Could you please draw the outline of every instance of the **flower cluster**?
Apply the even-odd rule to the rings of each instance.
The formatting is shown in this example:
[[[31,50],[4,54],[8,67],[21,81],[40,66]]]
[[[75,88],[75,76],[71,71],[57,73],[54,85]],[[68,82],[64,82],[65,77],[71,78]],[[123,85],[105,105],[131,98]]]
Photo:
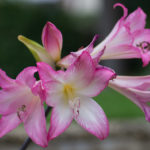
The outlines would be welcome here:
[[[0,116],[0,138],[15,128],[20,124],[23,123],[26,131],[30,138],[37,144],[43,147],[47,146],[49,141],[55,138],[67,129],[70,125],[73,119],[82,127],[90,133],[94,135],[101,140],[105,139],[108,135],[109,131],[109,126],[107,118],[103,110],[92,98],[98,95],[108,86],[128,97],[134,103],[145,113],[146,120],[150,121],[150,107],[148,104],[150,100],[150,76],[131,77],[129,76],[117,76],[115,72],[111,69],[103,66],[99,64],[100,60],[107,59],[126,59],[137,58],[142,59],[143,66],[146,66],[150,60],[150,29],[145,29],[145,22],[146,16],[140,7],[128,16],[127,8],[118,2],[114,7],[119,6],[123,8],[124,14],[118,21],[111,32],[101,43],[94,47],[94,43],[98,36],[96,35],[87,47],[80,49],[76,52],[72,52],[67,56],[61,59],[62,42],[63,40],[62,35],[55,25],[50,22],[47,22],[43,29],[42,36],[42,40],[43,46],[23,36],[18,36],[18,39],[27,46],[37,61],[37,65],[35,66],[25,68],[16,78],[15,80],[8,77],[4,71],[0,69]],[[45,103],[52,108],[49,131],[46,128],[46,120],[43,103]],[[40,80],[37,80],[33,75],[38,72]],[[57,70],[58,66],[64,69]]]

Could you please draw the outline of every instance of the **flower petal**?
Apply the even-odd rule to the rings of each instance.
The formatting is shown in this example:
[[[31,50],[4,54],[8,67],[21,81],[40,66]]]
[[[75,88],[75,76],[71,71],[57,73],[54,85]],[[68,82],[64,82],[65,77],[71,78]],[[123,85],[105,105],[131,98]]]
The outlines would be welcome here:
[[[42,80],[43,84],[47,83],[45,82],[54,81],[62,81],[64,77],[64,72],[62,71],[57,71],[53,70],[53,68],[47,64],[43,62],[38,62],[40,63],[37,63],[38,72],[41,80]]]
[[[65,131],[70,125],[72,121],[73,117],[73,113],[71,109],[70,109],[68,105],[59,105],[55,107],[54,107],[52,111],[50,124],[50,128],[48,134],[48,140],[52,140],[53,139]]]
[[[6,134],[16,128],[21,122],[17,115],[17,113],[13,113],[5,116],[2,116],[0,119],[0,137],[4,136]]]
[[[101,58],[101,60],[106,59],[122,59],[122,58],[126,59],[135,57],[138,58],[140,57],[140,52],[132,46],[133,42],[133,37],[130,32],[129,27],[127,25],[123,25],[122,21],[118,22],[111,33],[110,33],[106,39],[95,47],[93,52],[91,54],[92,56],[95,55],[105,47],[105,49],[104,53]]]
[[[150,76],[140,77],[123,77],[118,76],[117,78],[112,81],[110,81],[109,86],[113,89],[124,95],[128,98],[140,108],[145,114],[146,120],[149,121],[150,121],[150,106],[148,104],[150,101],[150,90],[149,92],[150,84]]]
[[[112,80],[114,81],[110,81],[110,82],[120,86],[123,87],[129,88],[133,88],[140,89],[142,90],[142,89],[145,90],[145,87],[142,86],[143,84],[146,85],[146,84],[150,86],[150,76],[117,76],[117,78],[115,79]],[[141,85],[143,88],[141,89]]]
[[[46,93],[46,103],[50,106],[56,106],[56,105],[61,103],[64,99],[63,90],[64,90],[63,87],[64,89],[63,85],[56,81],[53,81],[45,83]]]
[[[130,25],[130,30],[133,34],[134,31],[144,29],[146,22],[146,15],[141,8],[139,8],[137,9],[126,18],[125,23],[129,23]]]
[[[23,105],[25,105],[31,100],[33,96],[29,88],[21,85],[22,86],[18,86],[18,85],[12,88],[11,87],[6,89],[0,90],[0,114],[6,115],[12,113],[17,112],[19,107],[20,108]]]
[[[29,67],[25,68],[16,78],[16,81],[18,81],[30,87],[31,89],[36,80],[34,76],[35,72],[37,72],[37,68],[35,67]]]
[[[27,119],[24,120],[24,126],[27,133],[32,140],[37,144],[43,147],[47,147],[48,146],[47,135],[46,126],[46,122],[44,110],[44,106],[41,103],[41,99],[40,101],[39,97],[35,97],[37,98],[33,100],[28,109],[28,115]]]
[[[75,87],[76,88],[83,88],[87,86],[91,81],[91,80],[93,77],[95,69],[95,65],[89,53],[85,51],[77,58],[77,59],[73,64],[69,66],[66,72],[66,82],[73,84]]]
[[[102,109],[94,100],[87,97],[82,97],[80,101],[80,104],[79,113],[78,117],[75,117],[75,119],[78,123],[79,124],[85,129],[89,132],[97,137],[101,140],[105,139],[108,135],[109,131],[109,128],[108,121],[103,110]]]
[[[77,58],[71,54],[70,54],[66,56],[59,61],[57,63],[58,66],[65,68],[67,68],[76,61]]]
[[[52,57],[54,61],[58,61],[60,58],[62,46],[62,36],[61,32],[57,29],[55,25],[50,22],[46,22],[48,23],[44,26],[42,34],[42,42],[45,48],[51,56]]]
[[[42,61],[42,62],[46,62],[47,63],[53,67],[54,67],[54,63],[52,59],[50,54],[39,44],[34,41],[31,40],[21,35],[19,35],[18,38],[18,40],[24,44],[30,51],[34,57],[37,62]]]
[[[106,88],[109,82],[109,80],[113,79],[116,75],[111,69],[101,66],[98,67],[100,68],[97,68],[94,74],[93,78],[91,82],[88,86],[82,89],[79,90],[81,91],[77,91],[81,94],[89,97],[94,97],[98,95],[103,89],[104,91],[104,88]]]
[[[0,69],[0,87],[3,88],[7,88],[11,86],[15,86],[15,80],[12,79],[8,77],[4,71]]]

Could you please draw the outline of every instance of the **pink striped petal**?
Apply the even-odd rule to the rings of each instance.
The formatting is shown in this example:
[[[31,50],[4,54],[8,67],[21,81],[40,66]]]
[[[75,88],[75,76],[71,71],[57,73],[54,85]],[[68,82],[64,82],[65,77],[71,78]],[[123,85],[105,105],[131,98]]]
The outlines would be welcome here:
[[[16,128],[21,122],[16,113],[14,113],[4,116],[3,115],[0,119],[0,137],[4,136],[6,134]]]
[[[91,81],[93,77],[95,69],[95,65],[89,53],[85,51],[84,51],[71,66],[69,66],[66,72],[66,78],[67,82],[74,85],[76,89],[77,88],[83,88],[87,86]]]
[[[113,82],[123,87],[130,88],[142,89],[140,88],[144,83],[150,85],[150,76],[116,76],[118,77],[111,82]]]
[[[47,64],[43,62],[38,62],[40,63],[37,63],[38,72],[41,80],[42,80],[43,84],[47,83],[45,82],[54,81],[62,81],[64,77],[64,72],[60,70],[61,71],[57,71],[53,70],[53,68]]]
[[[67,106],[69,105],[59,105],[55,107],[54,107],[52,111],[50,124],[50,128],[48,134],[48,140],[51,140],[55,138],[62,133],[69,127],[71,123],[73,118],[73,114],[72,110]]]
[[[28,114],[27,118],[23,118],[24,123],[24,127],[27,133],[32,140],[37,144],[43,147],[47,147],[48,145],[47,136],[46,125],[46,121],[45,117],[44,108],[42,104],[41,105],[41,100],[37,97],[35,97],[33,101],[32,101],[28,107]]]
[[[26,68],[17,76],[16,81],[18,81],[24,84],[25,85],[29,86],[31,89],[36,80],[34,76],[35,72],[37,72],[37,68],[35,67],[28,67]]]
[[[125,23],[130,24],[130,30],[132,33],[138,30],[144,29],[146,22],[146,15],[141,8],[139,8],[137,9],[126,18]]]
[[[109,131],[109,128],[108,121],[103,110],[102,109],[93,99],[86,97],[81,97],[80,103],[79,114],[75,119],[78,123],[81,126],[90,133],[94,135],[100,139],[101,140],[105,139],[108,135]]]
[[[111,33],[106,37],[106,39],[96,46],[91,54],[92,56],[97,54],[98,52],[103,50],[104,46],[105,48],[105,49],[104,53],[101,58],[102,59],[118,59],[127,58],[125,59],[136,57],[140,57],[139,51],[135,49],[132,45],[134,39],[130,32],[128,25],[124,25],[121,19],[120,21],[118,21]]]
[[[94,97],[96,96],[102,91],[106,88],[109,82],[109,80],[113,79],[116,75],[111,69],[101,66],[98,68],[97,68],[94,74],[93,79],[89,84],[88,86],[82,89],[81,89],[78,91],[80,95],[81,94],[89,97]]]
[[[19,107],[20,108],[23,104],[24,105],[28,104],[30,100],[32,100],[33,95],[32,94],[29,88],[22,85],[20,86],[16,86],[12,88],[8,88],[6,89],[0,90],[0,114],[6,115],[12,113],[17,112]]]
[[[112,81],[110,81],[109,86],[113,89],[119,92],[124,95],[128,98],[140,108],[145,114],[146,120],[150,121],[150,106],[148,104],[150,101],[150,90],[149,92],[150,84],[150,76],[132,77],[118,76],[117,78]]]
[[[77,58],[71,54],[70,54],[66,56],[59,61],[58,60],[57,65],[64,68],[68,68],[70,65],[74,63]]]
[[[45,83],[46,93],[46,103],[50,106],[56,106],[62,103],[64,99],[64,94],[63,92],[64,88],[63,84],[58,83],[60,82],[54,81],[49,82]]]
[[[15,80],[12,79],[8,77],[4,71],[0,69],[0,87],[3,88],[9,88],[11,86],[15,86]]]
[[[54,61],[58,61],[60,58],[62,46],[62,36],[61,32],[57,29],[55,25],[50,22],[46,22],[48,23],[44,26],[42,34],[42,42],[45,48],[49,53],[53,59]]]

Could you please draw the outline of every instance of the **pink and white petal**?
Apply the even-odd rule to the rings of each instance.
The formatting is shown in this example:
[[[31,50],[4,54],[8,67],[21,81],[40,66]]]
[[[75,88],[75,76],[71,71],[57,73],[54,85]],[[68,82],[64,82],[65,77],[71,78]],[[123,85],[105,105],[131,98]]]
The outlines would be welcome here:
[[[8,88],[14,86],[15,86],[15,80],[12,79],[8,77],[4,71],[0,69],[0,87],[3,88]]]
[[[90,84],[86,87],[82,89],[79,90],[81,91],[77,91],[81,94],[89,97],[94,97],[96,96],[101,92],[108,86],[109,80],[113,79],[116,75],[113,70],[110,69],[102,66],[98,68],[97,68],[93,77],[93,79]]]
[[[13,113],[5,116],[2,116],[0,119],[0,137],[4,136],[6,134],[16,128],[21,122],[17,115],[17,113]]]
[[[11,88],[7,89],[9,88],[2,90],[0,90],[0,114],[6,115],[12,113],[17,112],[18,108],[19,108],[23,105],[26,105],[32,98],[33,94],[32,94],[30,89],[28,87],[22,86],[18,86]]]
[[[47,147],[48,146],[47,135],[46,126],[46,122],[44,110],[44,106],[41,103],[41,99],[40,101],[39,97],[35,97],[35,98],[30,104],[27,109],[28,109],[28,117],[23,119],[24,123],[24,127],[27,133],[32,140],[37,144],[43,147]]]
[[[46,82],[53,81],[62,81],[62,78],[64,78],[64,72],[62,71],[57,71],[53,70],[53,68],[47,64],[43,62],[38,62],[40,63],[37,63],[38,72],[41,80],[42,80],[43,86]]]
[[[137,30],[139,30],[144,29],[146,22],[146,15],[141,8],[139,8],[137,9],[126,18],[125,23],[129,23],[130,25],[130,29],[132,33]]]
[[[84,51],[71,66],[69,66],[66,72],[66,82],[70,83],[70,84],[74,85],[74,88],[83,88],[87,86],[91,81],[93,77],[95,69],[95,65],[89,53],[85,51]]]
[[[133,45],[132,47],[133,40],[133,36],[131,34],[127,25],[126,26],[121,25],[114,35],[112,39],[111,38],[105,42],[100,43],[97,47],[94,48],[94,50],[91,55],[93,56],[94,55],[100,51],[105,48],[104,54],[102,55],[101,59],[113,59],[128,58],[132,58],[132,55],[137,55],[136,49],[135,51]],[[126,57],[126,53],[128,54]],[[131,56],[129,55],[132,54]],[[125,53],[125,57],[124,55]]]
[[[71,54],[70,54],[66,56],[59,61],[57,63],[58,66],[65,68],[67,68],[76,61],[77,58]]]
[[[17,76],[16,81],[20,81],[19,82],[24,84],[30,87],[31,89],[34,84],[36,80],[34,76],[35,72],[37,72],[37,68],[35,67],[28,67],[26,68]]]
[[[120,32],[121,33],[124,33],[124,32],[121,31],[125,31],[125,33],[122,37],[124,36],[125,37],[124,35],[130,34],[129,33],[129,31],[128,24],[124,25],[124,20],[128,13],[128,11],[126,7],[124,5],[120,3],[116,3],[114,6],[114,8],[118,7],[118,6],[122,8],[123,10],[123,16],[119,19],[110,33],[102,42],[95,47],[93,53],[97,53],[99,51],[103,50],[106,45],[112,41],[117,38],[116,42],[118,39],[120,40],[118,36],[120,34],[120,38],[121,36]],[[123,39],[122,42],[125,42],[129,44],[130,43],[126,42],[127,41]],[[130,39],[128,36],[129,40],[130,40]],[[117,43],[119,43],[118,41]]]
[[[52,109],[52,111],[50,123],[50,128],[48,134],[48,140],[51,140],[55,138],[66,130],[70,125],[73,119],[73,113],[71,109],[67,104],[65,105],[61,104],[63,105],[58,105]]]
[[[99,53],[98,52],[103,50],[107,43],[108,43],[114,39],[118,33],[120,29],[122,26],[122,19],[120,19],[116,24],[108,36],[101,42],[99,42],[101,43],[97,45],[92,52],[91,55],[94,55],[95,53]]]
[[[106,48],[103,55],[102,54],[101,60],[110,59],[126,59],[137,58],[141,58],[141,54],[140,50],[131,45],[115,45],[117,46],[108,47],[110,46],[106,47]]]
[[[139,30],[135,32],[134,33],[133,35],[135,40],[134,41],[134,46],[136,46],[143,42],[150,42],[150,29],[141,29],[143,30]]]
[[[64,90],[63,92],[64,88],[63,85],[56,81],[53,81],[45,83],[46,93],[46,103],[50,106],[56,106],[58,104],[62,103],[64,99],[64,93],[63,95]]]
[[[128,88],[122,87],[118,85],[113,83],[113,82],[114,81],[110,82],[109,87],[117,91],[122,94],[128,98],[134,103],[145,113],[145,117],[147,121],[150,121],[150,108],[147,103],[149,103],[150,99],[150,91],[142,91],[131,88]]]
[[[59,29],[57,29],[55,25],[50,22],[47,22],[43,29],[42,36],[42,42],[45,48],[49,53],[53,59],[54,61],[58,61],[60,58],[62,46],[62,35]]]
[[[146,84],[150,84],[150,76],[118,76],[114,79],[112,80],[114,81],[110,81],[110,85],[111,84],[122,87],[131,88],[139,89],[143,90],[139,87],[143,86],[144,82]],[[143,87],[144,89],[146,88],[144,87]]]
[[[102,109],[93,99],[86,97],[81,97],[80,102],[79,114],[78,116],[74,118],[78,123],[78,124],[90,133],[94,135],[101,140],[103,140],[108,136],[109,132],[109,126],[108,121],[103,110]]]
[[[41,80],[37,81],[36,81],[31,90],[32,90],[32,93],[37,96],[39,95],[42,101],[45,101],[46,97],[46,91],[44,86],[43,85]]]

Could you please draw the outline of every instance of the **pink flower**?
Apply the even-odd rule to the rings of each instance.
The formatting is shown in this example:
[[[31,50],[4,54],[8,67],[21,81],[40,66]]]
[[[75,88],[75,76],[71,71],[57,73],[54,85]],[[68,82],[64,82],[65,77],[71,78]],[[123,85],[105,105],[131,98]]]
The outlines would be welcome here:
[[[114,5],[114,8],[118,6],[122,7],[124,11],[124,15],[119,19],[114,27],[110,33],[102,42],[98,44],[95,48],[91,47],[90,54],[92,58],[96,58],[100,53],[101,51],[101,60],[110,59],[124,59],[141,58],[143,62],[143,66],[145,66],[149,63],[150,59],[150,51],[149,53],[150,47],[150,29],[144,29],[146,20],[146,15],[141,8],[139,8],[132,13],[127,17],[128,13],[128,12],[127,8],[123,5],[119,3],[118,3]],[[67,68],[76,58],[74,54],[79,55],[83,49],[78,51],[63,58],[63,59],[58,62],[59,65]],[[84,50],[88,51],[86,46]],[[93,46],[93,42],[92,41],[91,46]]]
[[[17,76],[16,80],[10,78],[6,75],[4,71],[0,70],[0,87],[2,88],[0,91],[0,113],[2,116],[0,119],[0,137],[4,136],[6,134],[17,127],[20,123],[24,123],[24,127],[27,133],[32,140],[37,144],[45,148],[48,144],[47,138],[46,123],[44,109],[41,99],[45,98],[44,92],[41,85],[41,81],[36,81],[34,77],[34,73],[38,71],[36,67],[29,67],[25,69]]]
[[[55,25],[50,22],[47,22],[43,29],[42,36],[42,42],[44,47],[43,47],[39,44],[23,36],[18,36],[19,41],[20,41],[26,45],[29,49],[33,55],[35,57],[36,61],[41,61],[45,62],[49,64],[53,67],[55,67],[55,63],[59,60],[61,56],[62,44],[62,35],[59,29],[57,29]]]
[[[140,108],[145,114],[146,120],[150,122],[150,108],[149,104],[150,100],[150,76],[133,77],[127,76],[116,76],[118,77],[109,82],[109,87],[110,87],[115,90],[126,96],[128,98]]]
[[[56,137],[66,130],[74,118],[77,122],[77,123],[89,132],[97,137],[102,140],[108,136],[109,128],[107,119],[101,107],[91,98],[99,94],[108,84],[109,80],[113,78],[115,75],[113,71],[109,69],[100,66],[96,69],[95,65],[88,52],[84,51],[73,64],[65,71],[55,71],[48,65],[44,63],[37,63],[39,74],[42,81],[46,89],[46,103],[53,108],[51,116],[50,127],[48,134],[48,141]]]
[[[124,11],[124,15],[123,16],[117,23],[111,32],[106,38],[106,39],[95,47],[91,55],[95,55],[97,52],[101,51],[104,46],[106,46],[105,52],[101,59],[122,59],[137,58],[141,58],[143,62],[143,66],[145,66],[149,63],[150,59],[150,52],[149,54],[150,46],[150,29],[145,29],[146,19],[146,15],[141,8],[138,8],[132,13],[127,17],[127,8],[125,8],[122,4],[118,3],[114,5],[114,7],[119,6],[121,6],[122,7]]]

